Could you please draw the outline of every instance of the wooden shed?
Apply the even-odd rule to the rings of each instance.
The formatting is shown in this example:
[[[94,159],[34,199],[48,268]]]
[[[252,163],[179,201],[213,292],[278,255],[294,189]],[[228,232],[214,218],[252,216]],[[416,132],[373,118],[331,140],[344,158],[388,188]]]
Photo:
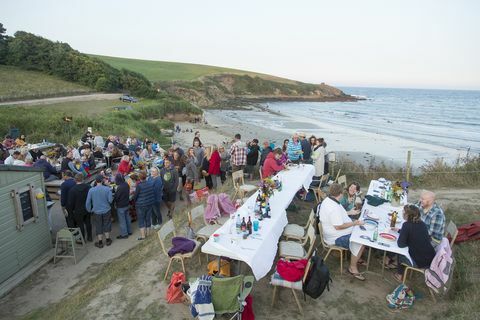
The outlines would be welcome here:
[[[5,294],[44,264],[52,257],[52,241],[48,223],[48,217],[45,197],[41,195],[45,189],[42,170],[29,167],[0,165],[0,296]]]

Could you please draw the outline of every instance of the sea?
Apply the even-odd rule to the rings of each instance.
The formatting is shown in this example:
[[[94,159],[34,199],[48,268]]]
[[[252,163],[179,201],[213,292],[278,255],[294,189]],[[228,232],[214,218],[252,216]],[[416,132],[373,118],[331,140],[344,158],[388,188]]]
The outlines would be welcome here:
[[[412,153],[412,164],[417,167],[440,158],[448,162],[453,162],[460,158],[480,154],[480,91],[375,88],[355,87],[340,87],[344,92],[365,99],[354,102],[270,102],[264,104],[272,113],[259,116],[257,112],[227,112],[227,120],[243,122],[281,132],[286,136],[298,130],[327,140],[327,151],[340,151],[344,153],[361,153],[398,163],[405,163],[408,151]]]

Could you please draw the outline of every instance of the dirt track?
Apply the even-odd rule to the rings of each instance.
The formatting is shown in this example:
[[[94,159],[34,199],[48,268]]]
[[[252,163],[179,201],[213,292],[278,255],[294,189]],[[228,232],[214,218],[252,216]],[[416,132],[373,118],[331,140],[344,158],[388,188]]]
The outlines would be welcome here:
[[[4,106],[9,105],[7,106],[18,105],[37,105],[57,103],[72,101],[79,101],[102,100],[117,99],[122,95],[117,93],[106,94],[100,93],[90,94],[72,96],[59,97],[39,99],[29,100],[14,101],[6,102],[0,102],[0,106]]]

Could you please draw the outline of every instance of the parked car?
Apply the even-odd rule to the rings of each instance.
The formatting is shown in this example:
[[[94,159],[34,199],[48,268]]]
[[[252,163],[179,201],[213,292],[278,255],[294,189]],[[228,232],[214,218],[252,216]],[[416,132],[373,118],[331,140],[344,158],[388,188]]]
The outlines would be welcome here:
[[[123,95],[118,99],[124,102],[129,102],[134,103],[138,102],[138,99],[135,98],[129,95]]]

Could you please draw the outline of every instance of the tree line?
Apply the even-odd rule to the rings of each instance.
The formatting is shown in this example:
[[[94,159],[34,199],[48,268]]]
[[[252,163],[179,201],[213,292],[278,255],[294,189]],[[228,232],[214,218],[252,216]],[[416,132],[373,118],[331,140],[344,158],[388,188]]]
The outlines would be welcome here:
[[[54,42],[28,32],[18,31],[12,37],[5,34],[6,30],[0,22],[0,64],[15,66],[28,70],[38,71],[58,77],[65,80],[81,84],[99,91],[110,92],[125,92],[147,98],[155,98],[158,94],[148,79],[139,73],[124,69],[119,70],[100,60],[82,53],[72,48],[66,43]]]

